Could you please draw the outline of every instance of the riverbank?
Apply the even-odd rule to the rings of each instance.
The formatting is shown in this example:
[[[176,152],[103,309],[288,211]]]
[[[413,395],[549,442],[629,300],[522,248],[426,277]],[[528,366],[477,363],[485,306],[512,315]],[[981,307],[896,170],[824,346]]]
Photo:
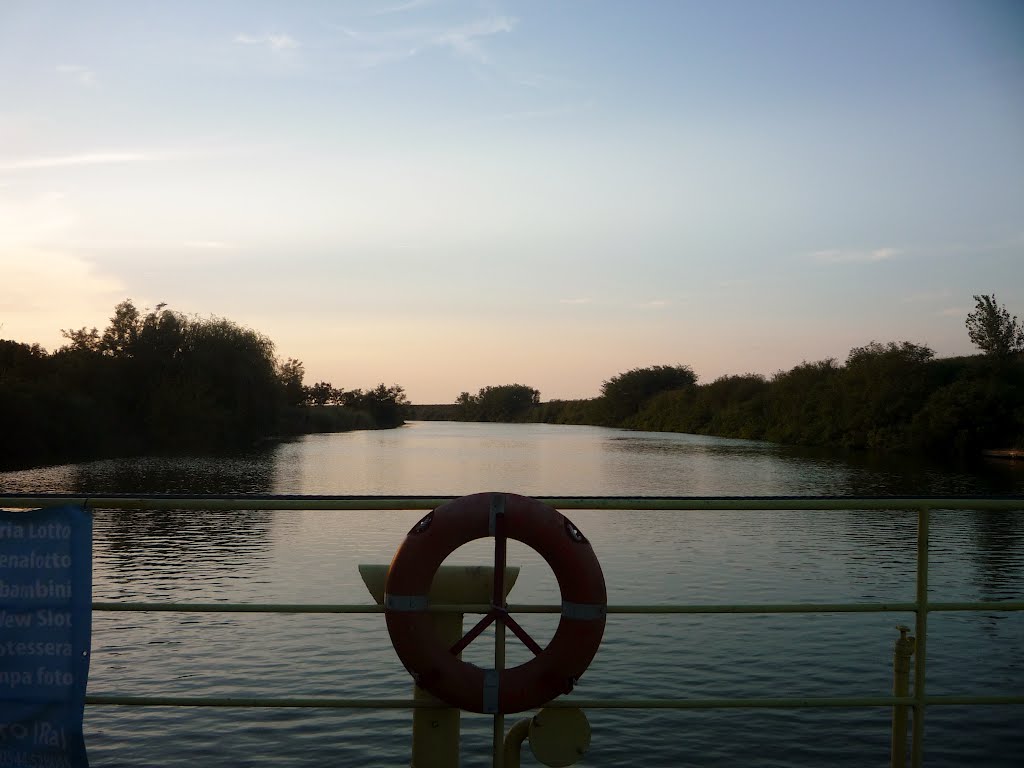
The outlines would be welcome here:
[[[753,374],[729,375],[701,385],[687,366],[657,366],[625,372],[603,383],[600,397],[537,403],[525,402],[515,409],[490,407],[492,396],[522,385],[486,387],[476,397],[465,393],[451,406],[420,406],[415,412],[417,418],[480,421],[572,424],[762,440],[788,445],[952,457],[981,456],[984,450],[1024,451],[1024,358],[997,359],[987,355],[934,359],[931,349],[908,342],[884,344],[874,343],[851,350],[844,365],[832,359],[798,365],[769,377]]]
[[[376,421],[371,412],[340,406],[302,406],[285,409],[277,428],[271,435],[242,442],[220,439],[203,442],[203,433],[197,434],[195,441],[189,444],[172,446],[147,443],[138,433],[99,431],[84,438],[75,439],[65,434],[30,434],[20,441],[14,440],[0,446],[0,472],[35,469],[67,463],[158,455],[170,457],[204,455],[212,457],[235,455],[262,445],[296,438],[308,434],[337,433],[357,431],[394,429],[405,425],[404,419],[393,419],[383,423]]]
[[[401,426],[406,400],[402,386],[381,384],[371,390],[336,390],[323,382],[310,388],[303,383],[304,369],[300,360],[277,358],[273,342],[263,334],[223,318],[186,316],[160,305],[143,316],[129,299],[117,305],[108,327],[101,333],[97,328],[62,331],[69,343],[50,354],[38,345],[0,339],[0,467],[16,468],[107,457],[153,454],[196,454],[243,450],[275,436]],[[314,402],[324,386],[341,402],[329,405]]]
[[[1016,460],[1024,461],[1024,450],[1014,449],[1009,449],[1005,450],[988,450],[982,451],[982,455],[987,458],[991,458],[1005,460],[1018,461]]]

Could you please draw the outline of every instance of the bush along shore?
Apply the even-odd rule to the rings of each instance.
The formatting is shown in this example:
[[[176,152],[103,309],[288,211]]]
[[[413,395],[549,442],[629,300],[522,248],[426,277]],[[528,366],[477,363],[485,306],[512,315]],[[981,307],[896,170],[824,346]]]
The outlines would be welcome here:
[[[201,318],[184,315],[161,305],[143,314],[129,300],[118,304],[108,327],[62,331],[68,343],[51,354],[38,345],[0,339],[0,468],[10,469],[68,460],[168,452],[197,453],[243,449],[271,438],[309,432],[400,427],[407,402],[402,387],[381,385],[368,391],[330,389],[336,398],[326,404],[303,382],[304,368],[298,359],[277,359],[273,343],[265,335],[222,318]]]
[[[980,355],[937,359],[929,346],[907,341],[881,343],[874,341],[851,350],[842,365],[833,358],[805,363],[767,377],[757,374],[727,375],[701,385],[690,366],[662,365],[633,369],[604,381],[598,398],[541,402],[539,390],[520,384],[487,386],[474,395],[463,391],[453,406],[425,408],[416,414],[423,419],[439,413],[459,420],[565,423],[755,439],[795,445],[919,453],[950,457],[1014,453],[1024,448],[1024,326],[990,295],[974,295],[975,309],[966,316],[965,325],[970,341],[982,351]]]
[[[853,349],[843,365],[833,359],[804,363],[770,377],[755,374],[727,375],[701,385],[688,365],[664,365],[633,369],[603,382],[600,396],[591,399],[539,401],[539,391],[521,384],[488,386],[474,396],[464,392],[453,406],[415,414],[422,419],[433,414],[459,420],[582,424],[654,431],[667,431],[761,440],[797,445],[921,453],[960,457],[979,454],[986,449],[1024,449],[1024,360],[1019,356],[1001,358],[988,355],[935,359],[930,348],[909,342],[873,343]]]

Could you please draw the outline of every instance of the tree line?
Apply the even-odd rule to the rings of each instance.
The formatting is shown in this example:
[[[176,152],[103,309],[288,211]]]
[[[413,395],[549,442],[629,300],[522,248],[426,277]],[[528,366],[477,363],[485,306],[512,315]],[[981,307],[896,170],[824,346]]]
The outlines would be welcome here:
[[[38,345],[0,339],[0,432],[6,436],[0,444],[0,466],[13,467],[65,459],[171,451],[207,451],[246,447],[270,437],[299,432],[391,427],[403,424],[404,392],[400,386],[344,391],[325,408],[317,387],[303,384],[303,363],[293,358],[277,359],[273,342],[263,334],[223,318],[186,316],[161,304],[143,314],[129,299],[117,305],[106,329],[84,328],[61,331],[67,342],[51,354]]]
[[[984,354],[937,360],[931,347],[908,341],[882,343],[875,341],[851,350],[842,364],[834,358],[804,363],[769,377],[757,374],[726,375],[702,385],[687,365],[660,365],[633,369],[603,381],[598,398],[540,402],[538,390],[520,384],[484,387],[475,397],[463,392],[455,404],[455,418],[465,420],[584,424],[657,431],[670,431],[772,441],[791,444],[953,455],[967,455],[987,448],[1024,447],[1024,327],[990,296],[975,296],[976,308],[965,321],[970,339]]]

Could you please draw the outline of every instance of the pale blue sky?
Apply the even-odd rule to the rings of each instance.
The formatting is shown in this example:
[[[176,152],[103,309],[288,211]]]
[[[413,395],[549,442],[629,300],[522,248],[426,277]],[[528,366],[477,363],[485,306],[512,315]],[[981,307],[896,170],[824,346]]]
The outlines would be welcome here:
[[[1024,316],[1024,6],[1020,2],[553,2],[72,3],[2,0],[0,21],[0,336],[58,347],[61,328],[103,325],[120,299],[227,317],[270,335],[282,355],[303,359],[310,383],[323,378],[348,388],[401,382],[414,402],[452,402],[460,391],[514,381],[538,387],[543,398],[593,396],[604,379],[635,366],[685,362],[706,382],[724,373],[772,372],[806,360],[837,357],[870,340],[916,340],[947,356],[971,351],[963,323],[975,293],[990,293]]]

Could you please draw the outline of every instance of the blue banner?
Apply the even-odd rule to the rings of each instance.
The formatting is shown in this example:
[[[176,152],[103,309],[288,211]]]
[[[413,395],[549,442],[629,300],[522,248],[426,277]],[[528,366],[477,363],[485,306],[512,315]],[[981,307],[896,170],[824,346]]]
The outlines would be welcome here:
[[[70,506],[22,512],[0,512],[0,768],[88,768],[83,731],[84,703],[90,655],[92,572],[92,517],[83,507]]]

